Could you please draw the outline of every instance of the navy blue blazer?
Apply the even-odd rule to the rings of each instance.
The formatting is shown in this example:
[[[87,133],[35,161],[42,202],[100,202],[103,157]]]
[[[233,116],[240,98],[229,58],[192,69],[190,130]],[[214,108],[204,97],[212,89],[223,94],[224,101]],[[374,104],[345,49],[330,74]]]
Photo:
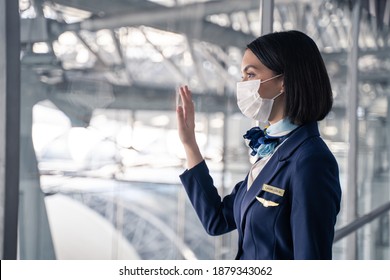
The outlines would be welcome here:
[[[235,186],[230,194],[221,199],[214,185],[208,169],[204,161],[180,175],[180,179],[199,218],[207,232],[211,235],[219,235],[237,229],[239,237],[237,259],[331,259],[336,217],[340,209],[341,192],[338,167],[336,160],[324,142],[320,137],[317,123],[313,122],[297,128],[293,133],[275,152],[253,183],[251,187],[247,192],[247,178]]]

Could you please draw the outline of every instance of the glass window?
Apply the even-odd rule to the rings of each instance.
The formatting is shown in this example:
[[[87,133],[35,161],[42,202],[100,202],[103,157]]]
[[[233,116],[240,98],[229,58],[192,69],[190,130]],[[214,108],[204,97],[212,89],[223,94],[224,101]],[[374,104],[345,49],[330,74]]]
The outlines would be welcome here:
[[[20,6],[22,51],[21,88],[22,103],[20,213],[20,259],[231,259],[235,257],[237,242],[236,232],[215,238],[208,236],[202,227],[180,183],[179,176],[185,169],[185,155],[177,135],[175,110],[177,101],[176,89],[179,85],[188,84],[193,91],[196,110],[196,132],[199,143],[221,195],[229,193],[234,185],[245,177],[250,165],[248,148],[240,137],[252,124],[238,112],[235,96],[236,82],[240,80],[241,58],[246,45],[260,34],[259,1],[209,1],[205,0],[93,1],[41,1],[19,0]],[[377,24],[377,20],[364,6],[360,23],[358,72],[358,215],[364,215],[389,200],[389,150],[390,145],[389,104],[390,37],[388,24]],[[347,117],[349,56],[351,41],[352,12],[347,1],[289,1],[275,0],[274,13],[274,31],[297,29],[305,32],[316,41],[324,58],[331,80],[334,96],[334,108],[320,125],[321,135],[337,158],[343,192],[343,205],[337,224],[337,229],[347,224],[344,199],[348,196],[347,179],[348,135],[349,125]],[[359,258],[387,258],[389,252],[367,249],[387,246],[388,218],[383,217],[359,233]],[[335,243],[334,253],[335,259],[345,259],[345,240]],[[375,241],[368,241],[367,229],[376,236]]]

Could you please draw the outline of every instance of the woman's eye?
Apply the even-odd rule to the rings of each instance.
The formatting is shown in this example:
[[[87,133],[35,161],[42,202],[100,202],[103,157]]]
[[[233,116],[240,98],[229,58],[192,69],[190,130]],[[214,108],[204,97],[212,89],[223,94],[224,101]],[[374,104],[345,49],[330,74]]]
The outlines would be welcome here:
[[[243,81],[255,78],[256,76],[256,74],[254,73],[250,73],[246,72],[241,78],[242,82]]]

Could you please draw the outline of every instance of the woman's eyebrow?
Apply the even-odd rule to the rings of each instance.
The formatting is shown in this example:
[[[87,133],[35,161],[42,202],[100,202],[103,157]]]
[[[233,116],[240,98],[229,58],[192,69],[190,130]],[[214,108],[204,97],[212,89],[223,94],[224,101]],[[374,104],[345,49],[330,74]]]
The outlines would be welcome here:
[[[252,68],[257,69],[257,67],[253,65],[249,65],[245,66],[242,70],[242,73],[246,72],[249,68]]]

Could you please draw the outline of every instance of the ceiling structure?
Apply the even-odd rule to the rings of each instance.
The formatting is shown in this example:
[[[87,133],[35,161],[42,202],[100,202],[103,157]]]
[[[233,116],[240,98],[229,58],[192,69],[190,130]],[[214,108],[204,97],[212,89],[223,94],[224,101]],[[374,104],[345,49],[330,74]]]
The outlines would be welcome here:
[[[23,49],[23,65],[33,70],[51,93],[49,98],[61,109],[71,105],[86,109],[79,101],[83,99],[96,101],[87,109],[104,108],[147,110],[173,110],[174,88],[183,83],[188,83],[195,93],[195,99],[207,98],[207,102],[203,101],[201,111],[225,111],[226,103],[232,101],[236,81],[240,80],[240,61],[245,45],[259,35],[259,0],[219,0],[213,1],[177,0],[117,0],[113,1],[65,0],[20,0],[21,18],[21,38]],[[274,30],[299,29],[304,31],[316,41],[325,59],[336,96],[335,103],[342,107],[345,102],[345,89],[350,43],[348,35],[351,27],[351,1],[326,0],[322,1],[283,1],[275,1]],[[362,1],[363,10],[361,25],[359,70],[362,90],[371,100],[388,92],[388,73],[390,69],[390,46],[389,17],[390,1],[368,1]]]

